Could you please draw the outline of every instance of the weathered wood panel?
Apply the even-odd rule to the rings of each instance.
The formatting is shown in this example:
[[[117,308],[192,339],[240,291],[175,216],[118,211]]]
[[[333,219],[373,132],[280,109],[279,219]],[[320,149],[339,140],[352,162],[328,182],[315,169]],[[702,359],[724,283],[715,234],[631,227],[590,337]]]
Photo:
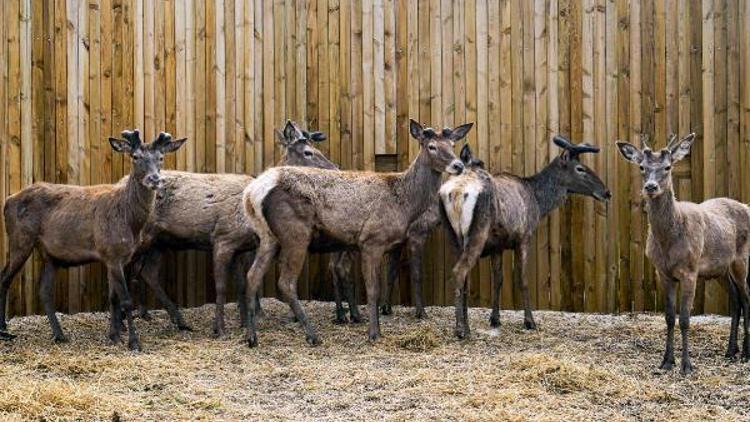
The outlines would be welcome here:
[[[114,183],[129,171],[128,160],[110,150],[106,137],[137,125],[150,137],[163,130],[191,138],[187,147],[165,161],[167,167],[190,171],[258,173],[277,161],[280,153],[272,132],[288,118],[330,134],[322,149],[344,168],[378,170],[382,162],[403,170],[419,151],[407,133],[409,117],[437,127],[476,121],[467,141],[493,172],[511,171],[528,177],[560,152],[549,140],[557,132],[602,146],[602,154],[585,158],[615,194],[607,205],[578,197],[543,222],[534,240],[529,277],[533,301],[539,308],[607,312],[661,309],[661,295],[653,269],[643,254],[648,224],[640,194],[639,171],[621,160],[612,144],[618,138],[638,143],[644,134],[656,145],[664,145],[669,133],[695,131],[699,138],[691,158],[675,167],[675,192],[680,199],[701,200],[721,194],[750,201],[748,153],[750,146],[750,65],[750,13],[744,0],[702,0],[698,2],[642,0],[357,0],[353,1],[225,0],[9,0],[0,3],[0,196],[5,197],[36,181],[79,184]],[[183,306],[213,301],[212,265],[206,253],[178,253],[166,259],[162,283]],[[106,280],[100,266],[58,271],[55,290],[58,309],[67,312],[105,308]],[[424,293],[428,304],[452,304],[450,269],[454,259],[442,232],[432,236],[424,260]],[[37,278],[41,259],[35,254],[12,286],[9,311],[15,314],[39,313]],[[312,258],[300,282],[302,296],[330,299],[331,292],[324,258]],[[713,281],[699,285],[696,312],[727,312],[726,293]],[[490,304],[490,264],[484,259],[470,275],[470,299],[473,305]],[[412,300],[404,261],[394,299],[408,305]],[[505,282],[502,307],[520,306],[515,285]],[[511,280],[512,258],[504,254],[505,281]],[[274,277],[268,277],[264,293],[276,295]],[[3,237],[0,254],[7,255],[7,239]]]

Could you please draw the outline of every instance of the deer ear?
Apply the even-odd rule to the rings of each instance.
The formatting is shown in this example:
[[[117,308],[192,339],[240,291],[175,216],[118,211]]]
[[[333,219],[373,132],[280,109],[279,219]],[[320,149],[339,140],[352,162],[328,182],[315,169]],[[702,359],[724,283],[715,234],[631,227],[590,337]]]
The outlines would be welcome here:
[[[317,131],[313,132],[311,132],[309,138],[314,142],[322,142],[326,140],[327,139],[326,135],[323,132]]]
[[[289,143],[287,139],[282,131],[278,129],[274,129],[274,133],[277,141],[281,146],[287,147]]]
[[[634,163],[640,163],[643,158],[643,153],[640,149],[633,145],[629,143],[625,142],[615,142],[621,154],[625,159]]]
[[[109,137],[109,142],[114,151],[121,153],[132,154],[133,150],[129,141],[121,139]]]
[[[410,119],[410,133],[412,137],[420,141],[424,138],[423,134],[424,130],[422,126],[416,121],[412,119]]]
[[[176,151],[184,145],[188,138],[182,138],[175,140],[171,140],[162,145],[158,147],[162,153],[167,154],[165,153],[170,153]]]
[[[474,123],[467,123],[458,127],[456,127],[451,133],[449,138],[453,141],[457,141],[462,139],[466,136],[473,126]]]
[[[677,142],[675,145],[670,146],[670,153],[673,163],[683,159],[689,154],[691,146],[695,139],[695,134],[691,133]]]
[[[291,142],[298,139],[302,137],[302,133],[291,120],[287,120],[283,130],[283,134],[287,141],[287,142]]]
[[[472,163],[472,155],[471,150],[468,144],[465,144],[462,148],[460,154],[460,158],[463,163],[467,165]]]

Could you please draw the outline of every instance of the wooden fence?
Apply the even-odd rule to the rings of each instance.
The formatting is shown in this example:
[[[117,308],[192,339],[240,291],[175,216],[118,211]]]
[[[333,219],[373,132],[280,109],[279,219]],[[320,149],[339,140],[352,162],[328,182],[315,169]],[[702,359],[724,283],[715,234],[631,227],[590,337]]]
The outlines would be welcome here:
[[[690,159],[675,168],[677,197],[692,200],[726,195],[750,202],[750,139],[750,4],[741,0],[418,0],[320,0],[314,1],[231,0],[8,0],[0,2],[0,194],[3,198],[38,180],[84,185],[113,182],[128,172],[128,163],[110,150],[105,138],[126,128],[140,127],[148,139],[162,129],[190,139],[188,146],[167,160],[167,167],[200,172],[242,172],[256,175],[280,157],[271,132],[289,117],[330,135],[322,150],[345,169],[404,169],[419,149],[407,134],[409,116],[439,127],[477,121],[467,141],[492,170],[531,175],[559,152],[549,141],[558,132],[601,145],[603,153],[586,158],[615,193],[608,205],[577,197],[541,224],[530,257],[531,296],[536,308],[605,312],[660,309],[661,299],[653,269],[644,256],[647,222],[639,195],[640,175],[617,156],[613,143],[618,138],[638,143],[642,134],[661,146],[670,132],[699,134]],[[186,307],[213,300],[210,261],[204,253],[172,253],[162,273],[168,292]],[[68,313],[105,307],[106,277],[99,265],[58,272],[56,279],[57,308]],[[429,304],[452,304],[451,254],[441,230],[431,238],[424,264],[424,293]],[[41,271],[36,255],[12,286],[10,311],[17,314],[41,312],[36,277]],[[299,286],[303,297],[331,298],[331,289],[322,258],[313,257]],[[699,285],[696,312],[726,312],[727,298],[717,282]],[[490,298],[490,267],[485,259],[471,274],[471,304],[488,306]],[[401,271],[401,287],[393,294],[403,303],[410,303],[407,271]],[[510,282],[504,284],[504,309],[519,305]],[[506,280],[510,279],[511,257],[506,254]],[[266,294],[275,294],[272,280],[266,281]],[[7,239],[0,244],[0,256],[7,256]]]

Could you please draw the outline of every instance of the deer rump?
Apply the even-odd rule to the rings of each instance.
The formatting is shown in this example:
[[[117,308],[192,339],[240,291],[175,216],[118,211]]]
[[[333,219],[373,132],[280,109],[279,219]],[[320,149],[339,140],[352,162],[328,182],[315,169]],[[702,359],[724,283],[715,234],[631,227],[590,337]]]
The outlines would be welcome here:
[[[509,174],[501,174],[493,177],[489,175],[483,180],[478,177],[468,182],[462,181],[460,177],[450,179],[440,188],[440,212],[451,242],[459,250],[463,250],[481,231],[488,230],[481,257],[490,256],[509,248],[514,248],[520,241],[526,231],[525,227],[530,223],[530,216],[522,213],[523,206],[527,201],[525,188],[517,177]]]

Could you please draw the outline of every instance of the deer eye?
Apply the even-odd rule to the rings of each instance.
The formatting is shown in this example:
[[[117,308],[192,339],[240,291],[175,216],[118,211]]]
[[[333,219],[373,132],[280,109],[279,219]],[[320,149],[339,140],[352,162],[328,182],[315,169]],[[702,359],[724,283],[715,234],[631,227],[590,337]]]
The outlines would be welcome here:
[[[312,157],[313,155],[312,151],[306,150],[305,150],[303,154],[307,157]]]
[[[639,168],[640,166],[640,171],[642,172],[646,171],[645,170],[644,166],[640,165]]]
[[[575,167],[576,172],[580,173],[581,174],[585,174],[586,172],[585,168],[584,167],[579,165]]]
[[[672,167],[670,164],[669,166],[665,167],[665,171],[671,171]]]

